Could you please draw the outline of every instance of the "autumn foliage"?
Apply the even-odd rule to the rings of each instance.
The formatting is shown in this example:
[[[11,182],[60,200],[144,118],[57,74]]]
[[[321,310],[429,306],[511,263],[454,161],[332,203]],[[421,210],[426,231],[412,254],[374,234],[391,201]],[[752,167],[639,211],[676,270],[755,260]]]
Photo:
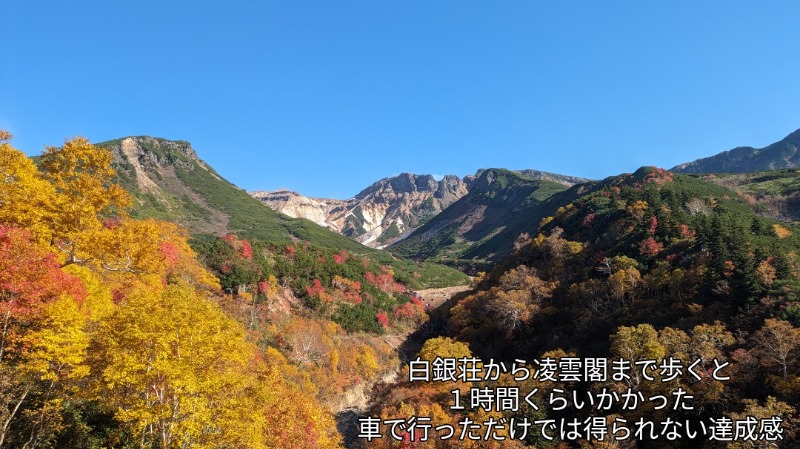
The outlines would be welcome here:
[[[251,294],[255,306],[277,305],[263,294],[261,286],[271,276],[280,288],[275,291],[299,311],[336,322],[349,332],[383,333],[391,329],[409,329],[427,320],[427,313],[412,303],[409,288],[395,278],[395,273],[391,268],[341,250],[335,251],[305,242],[286,246],[255,240],[247,241],[230,234],[223,237],[204,240],[196,245],[205,263],[218,276],[225,291]],[[280,306],[285,308],[289,305],[285,303]],[[390,320],[393,315],[399,320]],[[377,319],[378,314],[385,318]]]
[[[441,336],[427,341],[417,356],[429,360],[446,353],[471,354],[511,365],[514,361],[561,357],[602,358],[609,364],[620,358],[636,362],[674,358],[695,365],[698,378],[647,381],[637,368],[630,377],[598,383],[577,383],[501,380],[497,382],[472,382],[468,387],[518,386],[522,392],[538,388],[543,399],[556,388],[583,397],[589,392],[629,390],[647,397],[670,394],[678,388],[693,396],[693,410],[614,409],[603,412],[588,405],[584,410],[523,410],[534,419],[575,418],[580,421],[598,413],[610,421],[619,417],[628,421],[679,419],[695,422],[723,417],[730,419],[780,417],[783,427],[783,441],[755,442],[672,441],[581,442],[577,444],[545,440],[535,435],[518,444],[536,447],[614,447],[623,448],[712,447],[796,447],[800,429],[797,405],[800,400],[800,244],[795,227],[758,218],[746,200],[726,189],[693,178],[648,167],[629,175],[610,178],[585,188],[589,191],[540,222],[536,232],[519,236],[514,254],[490,273],[475,280],[477,289],[453,305]],[[372,412],[378,416],[404,419],[419,413],[452,423],[468,417],[475,421],[487,419],[474,409],[450,410],[456,383],[408,382],[403,379],[380,392],[380,400]],[[508,440],[483,446],[475,440],[458,447],[514,447]],[[712,373],[719,364],[725,364],[729,381],[714,380]],[[372,441],[370,448],[403,447],[385,438]],[[412,447],[447,447],[445,443],[421,442]],[[497,420],[520,414],[498,413],[491,416]]]
[[[131,219],[125,211],[131,199],[113,180],[112,155],[81,138],[70,139],[60,147],[47,147],[41,159],[41,169],[8,142],[11,136],[0,133],[0,406],[0,447],[108,447],[177,448],[192,447],[265,448],[282,447],[339,448],[339,439],[331,414],[306,387],[290,364],[273,353],[275,349],[258,347],[249,339],[245,326],[225,313],[220,281],[199,262],[184,230],[169,222]],[[245,278],[255,250],[248,240],[224,238],[237,258],[229,270],[237,280]],[[279,281],[273,276],[253,277],[253,291],[268,298],[277,294]]]

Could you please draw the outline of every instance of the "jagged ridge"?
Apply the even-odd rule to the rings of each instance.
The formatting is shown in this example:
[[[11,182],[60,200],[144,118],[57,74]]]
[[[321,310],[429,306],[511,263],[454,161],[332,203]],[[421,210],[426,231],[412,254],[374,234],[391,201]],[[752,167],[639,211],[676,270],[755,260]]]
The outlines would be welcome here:
[[[296,218],[306,218],[369,246],[383,248],[403,239],[471,191],[471,186],[487,169],[479,169],[475,175],[462,178],[449,174],[438,181],[431,175],[418,175],[407,173],[379,180],[348,200],[307,197],[289,190],[250,192],[253,196],[275,210]],[[548,181],[568,186],[588,181],[583,178],[561,175],[535,170],[515,170],[528,179]]]
[[[369,246],[381,248],[401,238],[446,208],[467,193],[467,181],[451,174],[436,182],[432,175],[416,175],[408,173],[403,173],[397,176],[381,179],[360,192],[354,197],[347,200],[312,198],[287,190],[268,192],[259,191],[251,192],[252,196],[258,199],[273,209],[293,217],[306,218]]]

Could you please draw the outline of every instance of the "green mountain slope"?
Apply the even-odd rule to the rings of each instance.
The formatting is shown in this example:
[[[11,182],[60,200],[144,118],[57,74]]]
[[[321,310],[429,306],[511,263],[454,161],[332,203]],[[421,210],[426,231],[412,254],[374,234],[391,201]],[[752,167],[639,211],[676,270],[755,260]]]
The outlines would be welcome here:
[[[755,211],[762,216],[795,224],[800,223],[800,169],[785,169],[776,171],[740,174],[715,174],[702,176],[703,179],[734,190],[748,202],[753,204]]]
[[[470,187],[469,193],[429,221],[408,237],[390,246],[390,250],[401,255],[417,259],[431,259],[461,266],[473,265],[477,268],[486,267],[488,263],[500,260],[511,252],[514,242],[520,233],[535,231],[542,218],[552,214],[562,203],[582,191],[580,187],[573,187],[567,192],[567,186],[553,181],[534,179],[518,172],[500,169],[487,169],[479,172]]]
[[[678,165],[670,170],[679,173],[740,173],[757,172],[800,167],[800,128],[781,140],[761,149],[749,147],[740,147],[709,157]]]
[[[273,211],[222,177],[212,168],[199,158],[188,142],[148,137],[128,137],[97,144],[110,150],[114,153],[119,182],[136,198],[132,214],[138,218],[158,218],[176,221],[183,225],[193,234],[220,234],[230,232],[246,237],[288,243],[294,239],[307,240],[323,246],[363,252],[364,247],[346,238],[318,226],[306,220],[292,219]]]
[[[115,158],[114,167],[117,171],[118,182],[133,195],[134,203],[131,213],[135,218],[153,218],[174,221],[187,228],[192,235],[201,240],[206,236],[234,233],[240,237],[276,243],[289,243],[295,241],[308,241],[320,247],[351,252],[369,256],[371,260],[394,267],[401,274],[421,273],[420,284],[424,286],[457,285],[468,281],[467,277],[450,268],[432,264],[423,265],[396,257],[388,253],[367,247],[305,219],[294,219],[272,210],[221,176],[211,167],[199,158],[189,142],[140,136],[123,138],[101,143],[97,145],[111,150]]]

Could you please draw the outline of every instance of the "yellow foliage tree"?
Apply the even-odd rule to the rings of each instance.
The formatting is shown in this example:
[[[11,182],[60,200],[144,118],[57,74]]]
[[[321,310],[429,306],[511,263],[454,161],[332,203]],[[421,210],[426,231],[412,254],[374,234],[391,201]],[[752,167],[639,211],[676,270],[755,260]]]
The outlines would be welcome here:
[[[716,321],[712,324],[702,324],[694,327],[691,333],[690,356],[697,358],[702,359],[704,365],[709,366],[712,359],[718,359],[721,361],[725,359],[724,347],[733,344],[735,340],[734,336],[729,332],[721,322]]]
[[[245,389],[245,370],[249,357],[243,329],[223,314],[216,305],[200,296],[186,284],[168,286],[162,295],[157,295],[144,291],[132,293],[109,319],[103,322],[94,337],[90,359],[93,373],[89,397],[98,399],[116,413],[115,417],[132,431],[144,443],[156,444],[163,448],[180,447],[209,447],[222,444],[234,438],[229,431],[230,423],[220,420],[231,413],[227,408],[235,406],[235,398]]]
[[[632,204],[626,207],[626,212],[630,215],[634,217],[637,221],[642,219],[645,212],[649,209],[649,204],[645,201],[641,200],[637,200]]]
[[[629,360],[632,362],[644,360],[654,360],[658,363],[664,358],[666,351],[663,345],[659,342],[657,331],[649,324],[642,324],[635,326],[620,326],[616,332],[610,336],[611,346],[611,351],[614,356]],[[631,378],[629,383],[632,388],[638,388],[641,382],[641,377],[636,369],[631,370]]]
[[[116,289],[127,291],[132,289],[137,285],[145,285],[157,289],[170,282],[183,282],[196,288],[219,290],[219,281],[199,263],[193,250],[188,246],[186,231],[172,223],[153,220],[135,220],[125,218],[104,226],[95,233],[94,245],[84,253],[88,256],[84,263],[101,274],[107,283]]]
[[[255,398],[247,412],[250,417],[255,416],[259,423],[257,433],[252,438],[261,438],[267,448],[281,448],[290,447],[300,449],[337,449],[341,447],[339,435],[332,415],[322,407],[311,392],[301,384],[297,384],[287,380],[286,374],[294,369],[281,354],[270,348],[266,363],[260,363],[255,370],[253,394],[250,398]]]
[[[641,282],[641,273],[634,267],[630,267],[625,269],[621,269],[610,275],[607,281],[612,298],[623,303],[627,297],[631,305],[633,304],[635,296],[635,290]]]
[[[20,227],[29,229],[38,243],[49,243],[52,235],[51,228],[48,222],[51,206],[51,202],[55,192],[51,184],[43,179],[34,163],[26,155],[9,144],[10,134],[0,130],[0,223],[11,224]]]
[[[776,223],[772,227],[775,234],[779,239],[783,239],[788,237],[791,236],[791,231],[787,228],[781,225]]]
[[[454,358],[458,359],[464,357],[472,357],[472,353],[466,344],[447,337],[436,337],[426,341],[419,353],[419,357],[425,360],[432,361],[438,357],[443,358]]]
[[[120,212],[131,203],[129,196],[120,186],[112,183],[115,172],[111,166],[113,157],[109,151],[95,147],[85,138],[77,137],[64,143],[62,147],[48,147],[43,154],[41,164],[46,178],[57,193],[52,199],[52,229],[56,246],[64,255],[64,264],[79,263],[90,257],[89,252],[93,245],[97,233],[102,227],[103,219]]]

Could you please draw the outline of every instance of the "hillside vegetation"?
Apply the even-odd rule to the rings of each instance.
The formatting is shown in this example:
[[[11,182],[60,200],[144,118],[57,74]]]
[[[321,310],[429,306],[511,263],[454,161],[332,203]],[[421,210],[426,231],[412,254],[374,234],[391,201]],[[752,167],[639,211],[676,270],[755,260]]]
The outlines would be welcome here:
[[[402,256],[423,260],[430,260],[455,266],[467,271],[474,271],[501,260],[511,252],[517,235],[535,230],[540,219],[554,212],[563,200],[574,194],[556,195],[567,190],[567,185],[547,180],[536,180],[518,172],[500,169],[481,170],[471,185],[469,193],[457,201],[406,238],[390,246],[389,250]]]
[[[759,215],[796,224],[800,221],[800,169],[786,169],[766,172],[734,174],[718,174],[704,175],[702,179],[727,187],[735,191],[749,203]]]
[[[390,266],[404,279],[414,279],[414,287],[436,287],[468,283],[467,277],[453,269],[431,263],[415,263],[360,244],[350,239],[304,219],[293,219],[272,210],[225,179],[199,158],[188,142],[148,137],[130,137],[101,143],[96,146],[111,150],[114,157],[115,179],[134,199],[130,213],[135,218],[153,218],[175,222],[185,227],[198,242],[212,237],[233,234],[241,238],[279,244],[291,244],[305,242],[334,251],[344,250],[359,255],[365,255],[376,263]],[[411,278],[415,271],[419,277]]]
[[[685,374],[663,382],[663,371],[655,370],[656,381],[647,381],[640,375],[599,382],[516,380],[507,375],[498,381],[428,383],[403,381],[383,389],[370,416],[405,417],[413,410],[454,426],[466,416],[476,423],[527,416],[533,419],[584,420],[600,416],[602,421],[632,424],[640,418],[658,423],[667,418],[683,423],[676,440],[631,438],[623,442],[588,443],[586,434],[569,442],[565,437],[545,438],[537,428],[521,440],[511,436],[507,427],[496,432],[505,439],[496,447],[624,447],[657,448],[744,447],[748,443],[709,441],[708,434],[687,438],[687,426],[710,425],[712,419],[743,419],[747,414],[758,419],[777,417],[782,421],[782,441],[756,441],[752,447],[796,447],[799,421],[796,406],[800,401],[800,228],[758,216],[752,205],[737,192],[703,180],[650,167],[596,183],[591,190],[543,219],[535,232],[518,236],[513,254],[479,281],[479,289],[453,306],[439,337],[428,340],[418,356],[432,362],[437,356],[468,357],[473,355],[511,367],[516,360],[553,359],[558,366],[567,357],[606,359],[609,367],[618,358],[640,363],[672,357],[688,365],[696,360],[701,380]],[[599,409],[597,402],[559,410],[546,406],[548,398],[574,392],[580,398],[606,391],[641,393],[644,398],[671,394],[679,388],[693,397],[693,409],[662,410],[651,405],[628,409],[619,404]],[[509,385],[527,393],[538,388],[534,401],[538,410],[526,402],[518,413],[473,407],[457,413],[449,409],[455,388],[464,392]],[[729,381],[716,380],[709,374],[722,363]],[[388,439],[374,440],[366,447],[391,447]],[[446,447],[438,442],[422,447]]]

